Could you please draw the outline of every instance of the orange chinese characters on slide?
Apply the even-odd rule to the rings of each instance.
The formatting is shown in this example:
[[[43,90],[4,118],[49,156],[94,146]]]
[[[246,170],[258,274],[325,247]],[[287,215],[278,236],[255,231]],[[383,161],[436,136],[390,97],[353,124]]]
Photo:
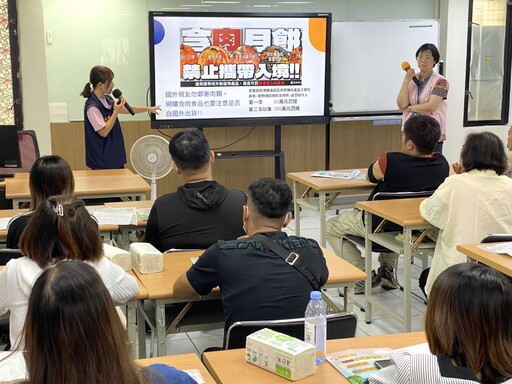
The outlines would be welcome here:
[[[253,64],[257,69],[259,64],[260,60],[258,52],[251,46],[247,45],[241,45],[231,53],[230,63],[235,64]]]
[[[217,66],[221,64],[225,64],[229,63],[229,54],[224,48],[216,46],[211,46],[204,49],[199,56],[198,62],[202,69],[203,68],[209,65],[213,65]]]
[[[183,78],[183,66],[186,64],[190,64],[190,65],[199,63],[198,62],[198,57],[196,52],[190,46],[186,45],[180,45],[180,78]]]

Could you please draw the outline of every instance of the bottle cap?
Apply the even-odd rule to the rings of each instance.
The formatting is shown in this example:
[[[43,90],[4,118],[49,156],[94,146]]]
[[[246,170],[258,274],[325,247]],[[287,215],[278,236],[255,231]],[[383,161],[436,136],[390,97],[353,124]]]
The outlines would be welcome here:
[[[310,299],[315,300],[320,300],[322,299],[322,295],[320,291],[312,291],[310,294]]]

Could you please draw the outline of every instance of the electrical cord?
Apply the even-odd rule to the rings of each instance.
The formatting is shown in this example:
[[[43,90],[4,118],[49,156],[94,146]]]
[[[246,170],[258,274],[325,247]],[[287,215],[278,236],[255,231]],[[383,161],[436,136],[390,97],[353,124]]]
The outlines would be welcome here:
[[[216,151],[224,149],[229,147],[237,143],[246,138],[253,132],[256,127],[257,126],[253,126],[249,132],[247,134],[231,143],[221,147],[217,148],[212,148],[213,151]]]

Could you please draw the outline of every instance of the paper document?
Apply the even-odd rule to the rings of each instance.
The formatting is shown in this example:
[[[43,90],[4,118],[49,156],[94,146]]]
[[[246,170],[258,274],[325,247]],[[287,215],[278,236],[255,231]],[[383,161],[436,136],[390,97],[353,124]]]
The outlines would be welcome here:
[[[9,222],[12,218],[10,217],[6,218],[0,218],[0,230],[6,230]]]
[[[137,225],[137,215],[136,208],[132,207],[124,207],[120,208],[108,207],[103,208],[96,208],[92,209],[88,208],[88,210],[97,220],[99,225]]]
[[[185,374],[186,373],[198,383],[196,384],[206,384],[206,383],[199,370],[197,369],[192,369],[188,370],[184,370]]]
[[[137,208],[137,213],[142,221],[147,221],[151,210],[151,208],[139,208],[138,210]]]
[[[354,171],[348,173],[344,172],[323,171],[319,171],[312,174],[311,176],[318,177],[330,178],[349,179],[353,179],[360,175],[360,171],[358,170],[352,170]]]
[[[408,352],[411,354],[424,354],[431,355],[430,349],[429,348],[428,343],[424,343],[406,347],[398,350],[403,350]]]
[[[371,375],[377,372],[380,369],[375,365],[375,361],[382,360],[388,360],[392,351],[390,348],[376,348],[372,349],[354,349],[337,352],[326,355],[326,360],[330,363],[342,374],[346,377],[349,382],[355,384],[362,383]]]
[[[506,254],[510,256],[512,256],[512,242],[507,242],[503,243],[490,245],[479,245],[478,247],[484,250],[486,250],[493,253],[500,254]]]

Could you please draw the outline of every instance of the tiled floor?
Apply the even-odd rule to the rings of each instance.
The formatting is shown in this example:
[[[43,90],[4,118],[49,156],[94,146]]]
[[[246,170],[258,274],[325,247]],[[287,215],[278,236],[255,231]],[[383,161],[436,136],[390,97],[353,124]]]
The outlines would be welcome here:
[[[167,337],[167,351],[168,355],[195,352],[199,354],[207,347],[222,345],[223,329],[217,329],[203,332],[193,332],[169,335]],[[359,318],[356,336],[378,335],[403,332],[401,325],[379,310],[374,310],[372,324],[366,324],[364,320],[364,313],[354,305],[354,311]],[[319,240],[319,214],[311,210],[303,210],[301,214],[301,235]],[[389,307],[402,308],[403,304],[402,297],[403,293],[399,290],[388,291],[376,287],[373,292]],[[423,321],[426,305],[421,301],[413,297],[412,302],[412,331],[424,330]],[[417,281],[421,270],[420,262],[416,259],[412,269],[413,279],[412,283],[413,291],[422,296],[421,292],[418,287]],[[329,289],[327,293],[335,300],[341,300],[336,289]],[[364,295],[355,295],[355,301],[364,306]],[[293,219],[286,230],[289,234],[294,234],[294,222]],[[403,281],[403,271],[399,262],[398,278],[399,282]],[[373,265],[377,265],[377,254],[373,254]],[[327,214],[328,219],[334,215],[334,210]],[[149,351],[149,338],[147,347]]]

